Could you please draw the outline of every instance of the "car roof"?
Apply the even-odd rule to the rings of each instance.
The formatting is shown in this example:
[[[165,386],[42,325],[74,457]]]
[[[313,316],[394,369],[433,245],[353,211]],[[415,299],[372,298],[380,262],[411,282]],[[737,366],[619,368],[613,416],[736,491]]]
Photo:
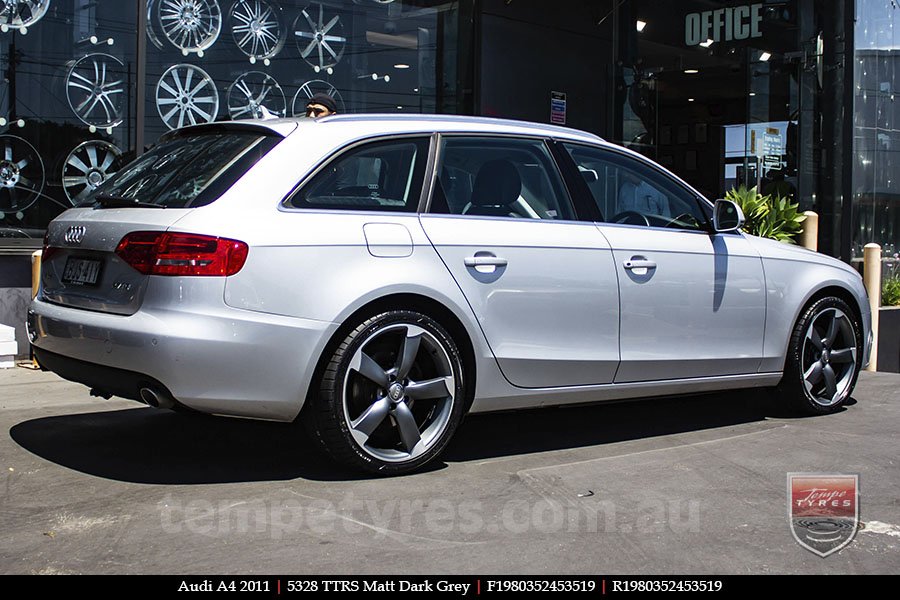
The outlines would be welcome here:
[[[299,135],[311,128],[328,128],[341,135],[354,138],[380,134],[432,132],[453,133],[494,133],[543,136],[580,141],[594,142],[603,141],[600,137],[584,131],[553,125],[497,118],[448,115],[416,114],[341,114],[313,119],[305,117],[235,121],[231,123],[264,127],[284,137],[296,130]]]

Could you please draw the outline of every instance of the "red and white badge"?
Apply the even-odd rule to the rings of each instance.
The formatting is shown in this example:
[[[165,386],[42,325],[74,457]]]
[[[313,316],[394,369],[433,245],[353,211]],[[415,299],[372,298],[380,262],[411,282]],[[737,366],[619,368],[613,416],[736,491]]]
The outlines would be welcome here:
[[[826,557],[847,545],[853,538],[858,528],[859,516],[859,498],[858,475],[801,473],[788,473],[787,480],[788,515],[793,536],[801,546],[822,557]]]

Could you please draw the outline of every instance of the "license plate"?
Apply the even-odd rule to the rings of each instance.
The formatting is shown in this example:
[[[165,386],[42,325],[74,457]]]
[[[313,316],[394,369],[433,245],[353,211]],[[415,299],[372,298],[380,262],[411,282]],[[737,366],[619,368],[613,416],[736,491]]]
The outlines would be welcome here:
[[[67,284],[76,285],[96,285],[99,275],[101,265],[101,261],[88,259],[76,258],[69,258],[66,263],[62,277],[62,281]]]

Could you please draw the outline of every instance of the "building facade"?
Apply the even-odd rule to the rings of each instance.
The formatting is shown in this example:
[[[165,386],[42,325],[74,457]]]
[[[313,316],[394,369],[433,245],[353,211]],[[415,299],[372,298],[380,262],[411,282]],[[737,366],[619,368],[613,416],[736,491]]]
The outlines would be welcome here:
[[[173,128],[193,123],[302,113],[307,98],[320,90],[334,96],[341,112],[407,112],[476,114],[557,123],[590,131],[656,159],[713,199],[742,184],[787,194],[821,215],[819,249],[848,261],[859,260],[865,243],[878,242],[889,259],[897,250],[900,221],[900,106],[899,92],[900,10],[897,0],[582,0],[553,5],[531,0],[20,0],[0,4],[0,323],[16,326],[21,348],[27,347],[21,325],[30,296],[30,252],[40,247],[46,224]]]

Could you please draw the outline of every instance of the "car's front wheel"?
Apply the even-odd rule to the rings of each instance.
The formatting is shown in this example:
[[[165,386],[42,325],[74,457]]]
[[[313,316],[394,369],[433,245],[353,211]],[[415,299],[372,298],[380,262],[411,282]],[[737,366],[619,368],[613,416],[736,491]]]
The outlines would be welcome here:
[[[378,314],[359,323],[335,349],[321,376],[318,394],[311,397],[306,417],[314,437],[334,459],[349,466],[377,474],[400,474],[419,468],[436,457],[447,445],[462,417],[464,407],[465,387],[463,365],[456,343],[439,323],[427,315],[408,310],[395,310]]]
[[[855,314],[846,302],[836,297],[825,297],[815,301],[804,310],[793,331],[789,345],[784,377],[779,386],[779,391],[798,411],[808,414],[824,414],[836,411],[850,396],[856,383],[862,360],[862,329]]]

